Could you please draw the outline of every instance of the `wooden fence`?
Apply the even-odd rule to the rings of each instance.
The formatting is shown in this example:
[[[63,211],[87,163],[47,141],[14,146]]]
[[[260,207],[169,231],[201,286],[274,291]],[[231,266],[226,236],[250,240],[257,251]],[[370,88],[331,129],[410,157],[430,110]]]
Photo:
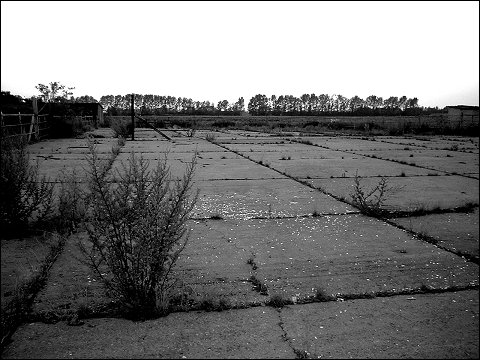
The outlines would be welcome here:
[[[94,116],[76,116],[72,118],[68,118],[64,116],[51,116],[47,114],[5,114],[1,113],[0,130],[0,138],[3,139],[9,138],[17,136],[22,136],[26,138],[27,142],[38,141],[50,137],[52,134],[53,127],[61,122],[83,126],[93,125],[94,120]]]
[[[25,136],[28,142],[33,140],[37,141],[47,137],[49,132],[50,125],[47,114],[38,115],[32,114],[5,114],[1,113],[0,130],[0,136],[2,139],[17,136]]]

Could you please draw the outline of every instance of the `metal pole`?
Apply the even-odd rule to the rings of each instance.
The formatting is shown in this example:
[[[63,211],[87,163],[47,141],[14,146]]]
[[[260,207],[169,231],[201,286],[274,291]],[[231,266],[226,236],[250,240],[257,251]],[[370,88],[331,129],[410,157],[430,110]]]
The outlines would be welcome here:
[[[132,137],[131,139],[133,142],[134,138],[135,125],[134,122],[134,95],[132,92],[131,97],[131,125]]]

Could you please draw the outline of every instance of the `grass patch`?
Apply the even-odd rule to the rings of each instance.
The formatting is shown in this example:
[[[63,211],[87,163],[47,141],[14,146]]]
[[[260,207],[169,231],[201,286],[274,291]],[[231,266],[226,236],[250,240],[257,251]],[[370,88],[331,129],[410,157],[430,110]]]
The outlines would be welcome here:
[[[317,289],[314,297],[315,301],[322,302],[332,301],[335,300],[335,297],[326,293],[324,289],[320,288],[318,289]]]
[[[387,218],[395,218],[410,217],[423,216],[435,214],[454,213],[472,213],[475,209],[479,207],[479,204],[475,202],[468,202],[463,205],[458,207],[452,208],[442,208],[439,206],[430,207],[424,206],[419,206],[414,209],[410,210],[401,210],[391,211],[387,214],[382,214]]]
[[[228,299],[226,299],[222,297],[220,298],[208,295],[202,299],[198,304],[198,305],[195,310],[204,310],[208,312],[213,311],[220,311],[227,310],[232,308],[232,306]]]
[[[286,305],[292,304],[294,303],[290,300],[283,297],[282,295],[278,294],[274,294],[267,300],[265,304],[268,306],[274,307],[277,308],[281,308],[285,306]]]
[[[258,279],[255,275],[251,275],[250,279],[248,280],[252,283],[254,290],[258,292],[263,295],[268,295],[268,290],[266,284]]]

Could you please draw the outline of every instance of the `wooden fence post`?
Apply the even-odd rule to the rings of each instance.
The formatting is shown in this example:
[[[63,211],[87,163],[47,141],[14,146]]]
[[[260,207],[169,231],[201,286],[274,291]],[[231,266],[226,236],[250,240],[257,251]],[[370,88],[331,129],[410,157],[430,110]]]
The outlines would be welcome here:
[[[24,136],[23,135],[25,131],[24,128],[24,127],[22,123],[22,117],[20,112],[18,112],[18,118],[20,131],[20,135]]]
[[[31,118],[31,120],[28,134],[27,135],[27,143],[29,143],[31,139],[31,135],[33,130],[34,124],[34,115],[32,115]]]
[[[133,141],[134,139],[135,124],[134,121],[134,95],[132,92],[131,97],[131,124],[132,130],[131,128],[132,134],[131,140]]]

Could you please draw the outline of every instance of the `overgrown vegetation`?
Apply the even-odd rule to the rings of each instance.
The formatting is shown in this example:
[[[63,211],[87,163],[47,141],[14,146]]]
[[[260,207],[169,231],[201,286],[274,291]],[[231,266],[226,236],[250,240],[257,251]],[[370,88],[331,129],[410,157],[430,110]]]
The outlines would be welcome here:
[[[353,205],[359,209],[363,214],[374,216],[381,216],[386,211],[383,207],[388,197],[400,191],[403,187],[401,186],[390,186],[388,178],[382,176],[377,185],[376,185],[370,189],[364,189],[361,183],[362,178],[358,175],[358,171],[357,169],[354,179],[354,189],[350,194]]]
[[[216,138],[215,134],[211,133],[208,133],[205,138],[207,141],[211,142],[215,142]]]
[[[65,115],[60,118],[54,118],[54,123],[50,126],[49,133],[49,138],[73,138],[77,137],[82,134],[93,129],[93,126],[89,122],[82,119],[82,117],[76,115],[70,111]]]
[[[196,132],[196,128],[194,127],[191,128],[186,131],[186,133],[187,137],[191,138],[195,136]]]
[[[61,228],[75,230],[79,223],[81,223],[86,218],[88,203],[87,194],[81,186],[81,184],[78,180],[78,174],[75,169],[69,173],[65,171],[62,171],[59,178],[60,182],[60,189],[58,197],[58,210],[57,221]]]
[[[110,126],[114,132],[115,136],[120,138],[120,137],[125,139],[131,136],[132,132],[132,126],[131,121],[130,121],[122,119],[121,120],[111,121]]]
[[[11,299],[2,305],[1,314],[1,334],[0,351],[2,351],[19,325],[24,321],[35,295],[44,285],[48,277],[49,271],[56,259],[62,251],[67,237],[62,236],[57,233],[49,234],[52,238],[53,243],[47,256],[38,270],[30,277],[18,285]]]
[[[198,197],[198,193],[192,195],[191,190],[196,161],[196,154],[186,169],[183,179],[177,181],[171,179],[166,157],[163,161],[159,160],[154,171],[149,170],[149,161],[132,153],[127,163],[122,163],[122,168],[112,171],[113,157],[103,161],[99,159],[94,145],[90,140],[89,145],[90,153],[88,159],[89,190],[92,202],[91,215],[87,229],[90,242],[86,245],[78,244],[85,257],[85,262],[113,295],[121,301],[126,315],[132,318],[149,318],[166,313],[168,309],[169,291],[175,283],[171,276],[171,272],[180,254],[185,247],[189,238],[186,223]],[[115,176],[118,183],[113,182]]]
[[[54,201],[53,200],[53,184],[44,176],[39,176],[39,162],[32,166],[26,147],[26,141],[21,137],[13,137],[11,138],[2,139],[0,155],[1,159],[0,170],[0,225],[4,236],[13,233],[19,233],[41,223],[53,214]]]

